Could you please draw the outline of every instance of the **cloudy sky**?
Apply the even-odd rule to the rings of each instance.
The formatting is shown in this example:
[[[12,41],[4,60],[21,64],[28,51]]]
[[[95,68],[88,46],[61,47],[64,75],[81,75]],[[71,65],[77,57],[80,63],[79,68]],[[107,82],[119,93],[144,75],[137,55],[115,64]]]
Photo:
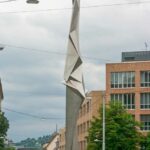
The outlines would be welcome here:
[[[15,141],[15,142],[29,137],[35,137],[50,134],[55,130],[57,124],[59,128],[64,127],[65,121],[65,86],[62,85],[65,59],[65,54],[67,50],[67,39],[69,30],[71,15],[71,10],[63,8],[72,8],[71,0],[41,0],[38,5],[30,5],[25,3],[25,0],[17,0],[17,1],[6,3],[0,3],[0,45],[5,46],[5,50],[0,52],[0,76],[2,81],[5,98],[3,102],[3,109],[10,123],[10,128],[7,136]],[[88,6],[98,6],[100,7],[85,8],[81,8],[80,25],[80,48],[84,63],[83,71],[85,80],[86,91],[97,90],[105,90],[105,63],[119,62],[121,58],[121,51],[137,51],[145,49],[144,43],[146,42],[150,47],[150,32],[149,28],[150,24],[150,1],[138,0],[81,0],[81,7]],[[46,120],[21,115],[14,112],[9,111],[7,109],[30,114],[37,116],[50,118]],[[124,5],[106,6],[108,4],[120,4],[126,4]],[[132,2],[138,2],[141,4],[127,4]],[[50,11],[50,9],[61,9],[63,10],[54,10]]]

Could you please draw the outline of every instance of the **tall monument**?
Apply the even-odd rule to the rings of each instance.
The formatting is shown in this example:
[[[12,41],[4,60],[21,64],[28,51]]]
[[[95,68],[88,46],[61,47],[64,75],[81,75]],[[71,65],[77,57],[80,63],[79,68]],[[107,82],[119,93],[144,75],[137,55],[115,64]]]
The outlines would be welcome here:
[[[79,110],[82,103],[85,97],[84,83],[83,79],[82,70],[82,62],[79,49],[79,25],[80,5],[80,0],[73,0],[73,9],[71,23],[69,35],[68,48],[66,61],[64,77],[66,88],[66,146],[65,150],[79,150],[77,139],[77,126],[76,126]]]

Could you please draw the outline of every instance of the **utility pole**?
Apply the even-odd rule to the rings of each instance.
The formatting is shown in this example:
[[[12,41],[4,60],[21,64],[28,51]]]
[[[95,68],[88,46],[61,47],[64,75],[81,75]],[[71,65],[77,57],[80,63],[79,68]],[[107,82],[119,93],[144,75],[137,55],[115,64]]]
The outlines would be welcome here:
[[[56,123],[56,133],[58,133],[58,127]]]
[[[2,106],[3,94],[2,86],[1,79],[0,80],[0,113],[2,113]],[[0,46],[0,51],[4,50],[5,47],[4,46]]]

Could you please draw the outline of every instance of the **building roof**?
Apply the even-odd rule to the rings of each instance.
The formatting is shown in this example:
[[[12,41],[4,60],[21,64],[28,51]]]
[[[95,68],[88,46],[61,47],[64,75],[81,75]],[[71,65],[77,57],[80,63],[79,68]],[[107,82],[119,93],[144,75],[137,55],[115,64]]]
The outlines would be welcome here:
[[[55,137],[59,135],[59,133],[55,132],[54,132],[51,137],[49,142],[43,145],[43,150],[47,150],[48,147],[55,138]]]
[[[131,52],[122,52],[122,62],[137,61],[150,61],[150,51],[135,51]]]

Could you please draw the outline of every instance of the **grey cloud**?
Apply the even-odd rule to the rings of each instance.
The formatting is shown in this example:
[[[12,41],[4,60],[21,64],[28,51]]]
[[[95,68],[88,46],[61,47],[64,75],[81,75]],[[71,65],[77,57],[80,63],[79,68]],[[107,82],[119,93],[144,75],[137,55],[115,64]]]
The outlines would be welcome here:
[[[5,50],[0,53],[0,74],[3,83],[5,98],[2,105],[16,110],[35,114],[43,116],[65,116],[65,87],[60,83],[63,79],[64,66],[65,56],[60,54],[66,52],[68,34],[70,23],[71,11],[66,11],[24,14],[0,14],[0,43],[13,44],[11,45],[22,46],[41,50],[56,51],[60,53],[56,55],[48,53],[29,51],[31,50],[19,49],[10,47],[6,47]],[[99,60],[94,60],[84,59],[84,73],[86,89],[91,90],[105,89],[105,63],[113,61],[120,61],[120,56],[122,51],[133,50],[140,50],[144,48],[144,43],[146,40],[149,46],[150,31],[148,30],[150,22],[148,18],[150,11],[148,5],[131,5],[133,6],[109,7],[103,7],[87,9],[81,9],[80,28],[80,35],[81,53],[83,56],[100,58]],[[5,111],[10,122],[9,138],[12,138],[16,141],[29,136],[32,137],[36,137],[54,131],[56,122],[55,121],[45,122],[31,118],[17,115],[17,114]],[[41,2],[41,4],[35,7],[27,6],[21,2],[16,2],[14,7],[11,9],[12,4],[0,6],[0,11],[25,9],[29,10],[36,9],[71,7],[71,1],[69,0],[62,1],[56,0],[52,2],[46,0]],[[114,1],[106,0],[100,2],[95,0],[93,1],[82,1],[82,7],[86,4],[114,3]],[[64,120],[58,121],[58,122],[63,128],[64,124]],[[109,59],[110,61],[100,59]]]

